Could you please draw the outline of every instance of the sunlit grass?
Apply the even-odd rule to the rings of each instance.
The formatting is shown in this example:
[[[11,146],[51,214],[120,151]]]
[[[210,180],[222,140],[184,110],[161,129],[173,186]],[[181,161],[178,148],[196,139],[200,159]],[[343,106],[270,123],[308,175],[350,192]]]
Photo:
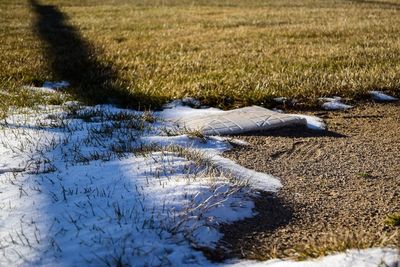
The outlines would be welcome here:
[[[119,75],[114,82],[128,95],[136,95],[134,106],[155,107],[171,99],[192,96],[207,104],[226,108],[254,104],[271,106],[273,97],[282,96],[298,99],[306,105],[313,105],[317,97],[336,95],[353,98],[364,97],[369,90],[383,90],[398,95],[400,86],[400,4],[394,1],[324,1],[320,0],[282,1],[275,0],[175,1],[103,0],[67,1],[63,0],[51,1],[44,0],[39,3],[57,5],[61,11],[69,17],[69,21],[93,47],[92,55],[101,64],[110,65]],[[0,0],[1,51],[0,56],[0,80],[14,85],[20,85],[58,79],[54,74],[43,52],[45,45],[31,29],[35,17],[27,2],[20,0]],[[98,101],[105,101],[103,95]]]

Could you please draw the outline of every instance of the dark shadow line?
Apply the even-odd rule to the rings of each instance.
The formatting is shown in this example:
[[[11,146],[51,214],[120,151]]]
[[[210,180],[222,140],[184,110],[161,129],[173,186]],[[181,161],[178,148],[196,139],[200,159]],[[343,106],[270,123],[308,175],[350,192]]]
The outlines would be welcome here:
[[[109,62],[101,62],[97,59],[97,55],[94,47],[82,37],[77,29],[68,23],[68,17],[63,13],[55,5],[45,5],[39,4],[37,0],[29,0],[32,10],[36,16],[36,20],[33,26],[33,30],[45,44],[45,58],[49,63],[55,79],[66,80],[71,83],[72,93],[79,99],[92,104],[109,102],[121,104],[125,106],[132,106],[136,107],[140,105],[138,100],[147,101],[129,93],[126,85],[124,81],[118,80],[118,74]]]
[[[285,127],[273,129],[265,131],[260,131],[245,133],[237,137],[244,136],[267,136],[284,137],[293,138],[302,137],[304,138],[323,137],[344,138],[347,137],[346,135],[336,132],[328,130],[312,130],[304,126],[292,126],[288,127]]]

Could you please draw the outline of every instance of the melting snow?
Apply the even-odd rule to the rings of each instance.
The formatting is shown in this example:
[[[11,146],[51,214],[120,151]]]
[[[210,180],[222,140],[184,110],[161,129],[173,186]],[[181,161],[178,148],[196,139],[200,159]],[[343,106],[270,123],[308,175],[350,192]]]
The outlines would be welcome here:
[[[30,90],[36,92],[43,93],[47,93],[51,94],[54,93],[58,93],[60,89],[62,89],[66,88],[70,86],[69,82],[66,81],[54,82],[45,81],[42,87],[30,86],[24,86],[23,88],[27,90]]]
[[[55,89],[61,89],[66,88],[70,86],[70,83],[66,81],[61,81],[55,82],[45,81],[42,87],[46,88]]]
[[[58,91],[54,89],[46,87],[27,86],[22,87],[27,90],[33,91],[34,92],[43,93],[47,93],[51,94],[59,92]]]
[[[217,225],[253,216],[254,204],[250,197],[256,193],[244,180],[233,184],[231,178],[235,176],[237,166],[233,162],[217,174],[195,163],[184,154],[192,153],[205,158],[212,158],[212,163],[221,161],[220,153],[230,148],[229,141],[209,139],[205,141],[181,136],[160,136],[162,129],[147,127],[149,123],[130,124],[134,118],[139,120],[142,113],[105,106],[83,108],[66,112],[61,107],[44,108],[37,112],[10,115],[0,127],[1,140],[0,195],[1,199],[0,214],[0,242],[4,257],[0,258],[0,265],[67,266],[105,266],[115,260],[143,265],[190,265],[208,262],[200,252],[196,251],[192,247],[214,247],[221,236]],[[241,167],[239,178],[247,179],[246,170],[252,175],[264,175]],[[171,144],[185,149],[182,153],[169,151]],[[262,183],[271,190],[276,187],[265,185],[276,180],[267,179]]]
[[[371,248],[373,249],[357,250],[349,250],[343,253],[328,256],[313,260],[303,261],[298,262],[281,260],[272,260],[264,262],[244,261],[236,263],[232,263],[231,267],[240,267],[244,266],[261,267],[367,267],[390,266],[397,267],[400,259],[398,250],[387,248]]]
[[[393,101],[397,101],[398,99],[392,96],[386,94],[380,91],[371,91],[369,92],[373,99],[377,101],[388,102]]]
[[[185,135],[167,136],[163,131],[166,122],[152,122],[143,120],[144,113],[119,109],[105,105],[93,107],[79,107],[77,102],[66,103],[66,108],[57,106],[40,107],[37,111],[23,110],[6,118],[0,125],[0,246],[2,254],[0,265],[25,266],[101,266],[114,265],[118,262],[141,266],[312,266],[358,266],[350,263],[370,263],[377,267],[378,258],[390,264],[396,260],[396,251],[384,249],[353,251],[306,262],[274,261],[261,262],[239,261],[218,264],[209,262],[195,247],[214,247],[221,237],[218,227],[222,223],[227,223],[253,216],[255,190],[276,191],[281,185],[278,179],[272,176],[247,169],[221,156],[222,152],[231,148],[230,139],[214,137],[205,139],[191,138]],[[178,106],[155,114],[161,117],[173,117],[176,113],[188,115],[223,112],[216,109],[194,109]],[[315,118],[307,118],[309,124],[323,123]],[[200,164],[203,159],[206,165]]]
[[[293,114],[290,115],[295,116],[305,119],[307,122],[307,128],[311,129],[312,130],[316,130],[320,131],[321,130],[326,130],[326,125],[322,119],[318,117],[309,115]]]
[[[352,108],[353,106],[342,103],[342,101],[341,97],[335,97],[331,98],[328,97],[320,98],[320,100],[324,102],[322,105],[322,108],[326,110],[346,110]]]
[[[163,119],[173,121],[171,120],[176,120],[182,118],[192,118],[200,116],[204,116],[215,114],[223,114],[224,112],[225,111],[215,108],[200,108],[198,109],[187,106],[178,105],[173,108],[168,108],[164,110],[160,113],[160,115]]]

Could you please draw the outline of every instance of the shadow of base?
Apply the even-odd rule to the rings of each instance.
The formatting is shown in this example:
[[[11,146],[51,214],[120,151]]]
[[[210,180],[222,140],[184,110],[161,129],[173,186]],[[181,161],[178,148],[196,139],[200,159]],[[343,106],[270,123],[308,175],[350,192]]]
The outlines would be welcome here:
[[[235,135],[235,137],[240,138],[240,136],[267,136],[284,137],[294,138],[297,137],[310,137],[308,138],[317,137],[326,137],[343,138],[347,137],[346,135],[339,133],[327,130],[312,130],[304,126],[288,126],[290,127],[285,127],[264,131],[258,131],[241,134],[239,137]]]

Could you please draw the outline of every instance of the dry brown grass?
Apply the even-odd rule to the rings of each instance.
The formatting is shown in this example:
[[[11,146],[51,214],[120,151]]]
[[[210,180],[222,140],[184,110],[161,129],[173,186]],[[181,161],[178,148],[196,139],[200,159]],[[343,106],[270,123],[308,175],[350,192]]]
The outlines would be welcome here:
[[[191,96],[197,98],[210,105],[229,107],[253,104],[270,105],[271,97],[282,96],[298,99],[311,106],[319,96],[340,95],[346,97],[362,97],[371,89],[384,90],[398,95],[400,86],[400,3],[395,1],[352,1],[340,0],[334,1],[312,0],[291,1],[271,0],[178,1],[170,0],[108,0],[58,1],[41,0],[40,5],[52,4],[66,16],[66,21],[90,47],[91,64],[96,66],[85,82],[74,84],[78,96],[83,95],[95,102],[107,101],[116,90],[128,97],[127,105],[153,107],[170,99]],[[48,44],[33,29],[37,15],[25,0],[0,0],[0,41],[0,81],[4,87],[64,78],[49,62]],[[102,81],[100,85],[85,91],[81,83],[87,87],[99,77],[104,78],[104,65],[115,72],[111,81]],[[71,48],[65,58],[73,59],[75,55]],[[108,87],[115,87],[113,91],[102,92]]]
[[[389,246],[394,247],[395,245],[399,246],[399,233],[395,232],[395,233],[391,235],[383,234],[379,236],[373,236],[369,233],[363,232],[362,230],[358,231],[348,231],[344,233],[326,236],[321,236],[321,240],[319,240],[315,243],[297,247],[285,253],[299,260],[305,260],[309,258],[315,258],[328,255],[336,252],[345,251],[349,249],[363,249],[375,247],[380,247]]]
[[[245,256],[247,257],[261,261],[276,258],[288,258],[296,260],[306,260],[312,258],[316,258],[340,252],[344,252],[351,249],[364,249],[376,247],[391,247],[398,248],[400,245],[400,237],[398,232],[388,235],[387,233],[380,235],[373,236],[361,229],[354,230],[348,230],[340,233],[330,234],[322,234],[318,240],[284,250],[273,246],[268,250],[263,248],[263,254],[252,253]]]

